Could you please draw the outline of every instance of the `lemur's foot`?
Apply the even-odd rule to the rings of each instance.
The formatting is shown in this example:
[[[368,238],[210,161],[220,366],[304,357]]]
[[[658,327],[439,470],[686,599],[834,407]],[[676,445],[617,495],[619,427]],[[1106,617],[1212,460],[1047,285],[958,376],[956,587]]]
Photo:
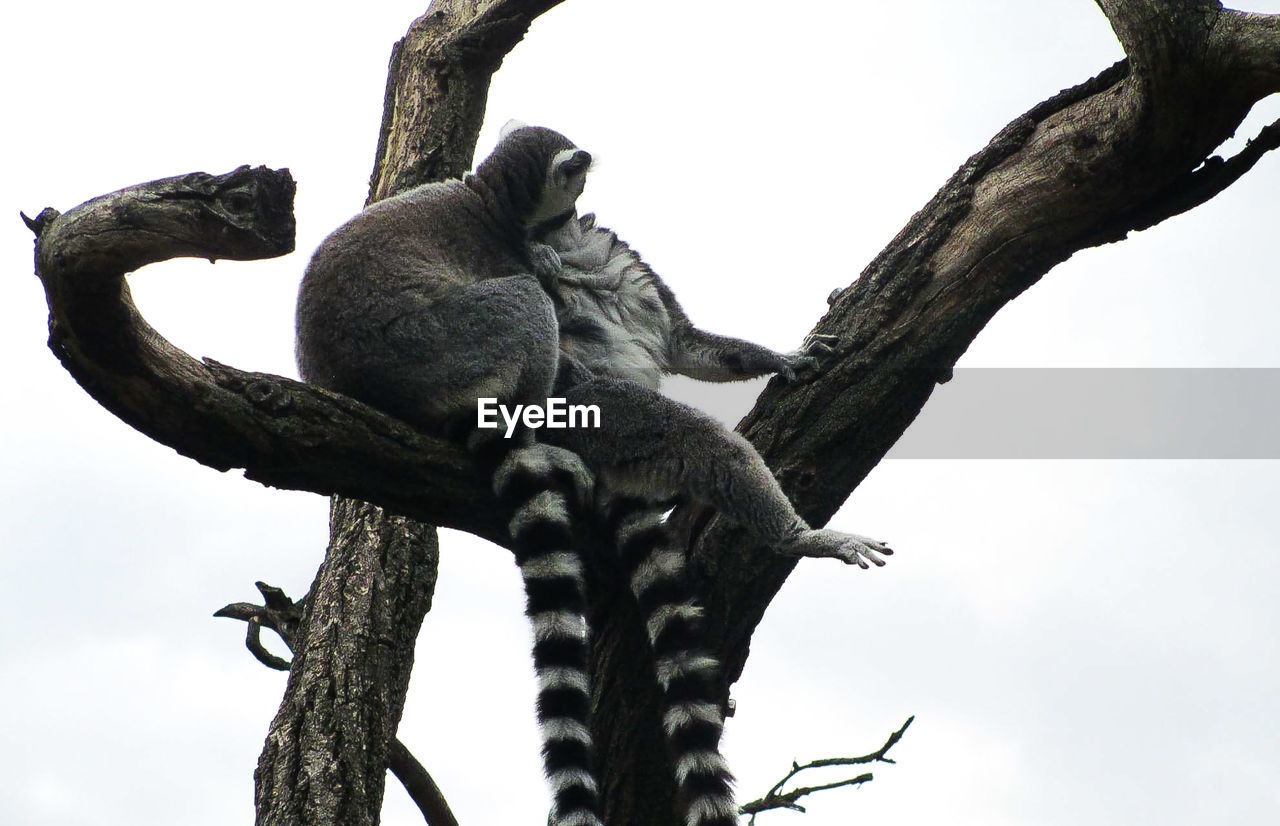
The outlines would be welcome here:
[[[553,290],[563,268],[562,260],[556,250],[547,244],[534,242],[528,245],[527,251],[530,265],[534,274],[545,289]]]
[[[595,482],[593,475],[578,455],[564,448],[540,443],[535,443],[511,452],[496,472],[493,479],[495,491],[504,490],[514,474],[518,474],[541,480],[552,479],[568,492],[576,506],[586,506],[592,501]]]
[[[813,334],[806,339],[800,349],[783,356],[785,367],[778,372],[787,380],[791,381],[795,379],[797,375],[815,370],[829,357],[834,353],[834,346],[838,341],[838,336],[825,334]]]
[[[779,549],[786,553],[806,557],[835,557],[849,564],[855,564],[864,569],[869,568],[869,564],[882,567],[886,561],[880,557],[892,555],[893,551],[884,543],[854,534],[849,534],[831,530],[816,530],[810,529],[804,531]]]

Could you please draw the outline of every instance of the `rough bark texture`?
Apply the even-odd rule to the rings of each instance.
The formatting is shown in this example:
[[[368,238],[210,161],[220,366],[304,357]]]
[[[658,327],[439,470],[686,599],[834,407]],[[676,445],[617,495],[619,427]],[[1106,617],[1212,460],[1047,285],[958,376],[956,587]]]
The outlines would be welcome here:
[[[273,723],[255,775],[257,823],[286,824],[302,823],[375,824],[379,821],[386,772],[409,681],[415,641],[434,590],[438,547],[434,529],[402,518],[386,519],[375,506],[336,497],[331,504],[331,545],[308,598],[284,700]]]
[[[811,382],[770,385],[740,427],[762,452],[807,520],[823,524],[898,438],[982,327],[1001,307],[1078,249],[1117,240],[1212,198],[1280,142],[1280,126],[1271,126],[1233,159],[1208,154],[1236,129],[1254,102],[1280,89],[1280,25],[1274,17],[1223,10],[1217,3],[1186,0],[1099,0],[1129,58],[1021,115],[969,160],[836,301],[815,331],[840,336],[836,355]],[[215,468],[246,467],[246,475],[270,484],[350,496],[506,543],[494,503],[458,449],[422,436],[362,405],[285,380],[194,361],[165,343],[134,311],[121,275],[143,264],[175,255],[249,257],[281,253],[287,245],[279,206],[288,186],[271,172],[239,170],[255,181],[248,195],[209,176],[172,179],[99,199],[64,216],[46,213],[31,223],[38,236],[37,266],[50,299],[52,348],[90,394],[138,429]],[[286,698],[259,770],[260,821],[275,823],[376,823],[389,742],[398,719],[433,565],[430,529],[340,501],[334,504],[334,540],[317,582]],[[490,76],[533,18],[554,2],[499,2],[437,3],[395,48],[371,199],[426,180],[459,174],[469,166]],[[673,791],[660,738],[656,694],[634,608],[604,571],[594,571],[595,697],[608,820],[614,824],[673,824]],[[701,507],[678,512],[693,550],[715,651],[726,663],[730,682],[741,672],[755,626],[792,568]]]

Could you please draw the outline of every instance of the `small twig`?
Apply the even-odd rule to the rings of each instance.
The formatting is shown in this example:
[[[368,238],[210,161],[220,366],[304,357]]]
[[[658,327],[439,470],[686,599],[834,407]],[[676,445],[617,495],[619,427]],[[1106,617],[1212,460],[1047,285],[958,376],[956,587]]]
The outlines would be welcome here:
[[[266,666],[275,670],[286,671],[290,670],[291,662],[273,654],[264,647],[260,639],[261,623],[256,616],[247,620],[247,627],[246,646],[259,662]]]
[[[247,623],[246,647],[260,663],[275,670],[288,671],[291,665],[290,661],[274,655],[265,648],[260,637],[263,628],[274,631],[292,653],[296,633],[301,624],[306,596],[295,602],[280,589],[257,581],[256,586],[263,597],[264,604],[232,603],[215,612],[214,616],[235,619]],[[393,739],[389,747],[388,768],[404,787],[421,812],[428,826],[459,826],[439,788],[426,769],[398,739]]]
[[[290,662],[274,655],[265,649],[260,638],[261,627],[275,632],[292,653],[294,649],[294,635],[300,625],[306,597],[294,603],[281,589],[257,581],[256,585],[264,600],[263,606],[250,603],[232,603],[215,612],[214,616],[236,619],[248,623],[246,646],[258,661],[270,668],[285,671],[289,670]]]
[[[873,779],[873,774],[869,772],[847,779],[825,784],[797,788],[783,792],[784,786],[801,772],[810,769],[836,766],[861,765],[877,762],[892,764],[896,762],[887,756],[888,751],[897,743],[914,720],[912,715],[898,730],[891,734],[879,749],[868,755],[846,758],[827,758],[813,761],[803,765],[793,762],[790,771],[761,798],[742,805],[739,810],[741,814],[750,815],[749,826],[754,826],[755,816],[761,812],[776,809],[787,809],[803,813],[807,810],[796,801],[809,794],[846,786],[860,785]]]

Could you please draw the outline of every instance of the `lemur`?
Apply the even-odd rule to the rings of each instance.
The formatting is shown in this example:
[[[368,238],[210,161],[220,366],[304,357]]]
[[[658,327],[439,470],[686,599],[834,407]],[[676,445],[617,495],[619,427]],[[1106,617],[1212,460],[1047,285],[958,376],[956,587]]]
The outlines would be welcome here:
[[[571,214],[539,228],[538,239],[553,247],[562,265],[552,288],[559,322],[562,370],[628,379],[656,391],[662,375],[679,374],[706,381],[724,382],[777,373],[791,380],[830,353],[834,336],[815,336],[796,352],[781,354],[753,343],[707,332],[694,326],[662,279],[613,231],[595,224],[595,216]],[[700,650],[699,611],[686,576],[685,554],[664,524],[662,496],[617,495],[606,470],[599,491],[631,589],[645,615],[645,622],[664,699],[663,718],[690,824],[729,824],[737,821],[729,774],[717,750],[723,723],[718,700],[718,661]],[[882,566],[874,551],[891,555],[892,550],[867,539],[868,554],[852,560],[865,568],[868,560]]]
[[[887,548],[858,536],[810,528],[796,513],[751,445],[709,418],[636,382],[591,372],[560,353],[561,336],[553,299],[563,262],[539,236],[547,227],[566,226],[583,188],[592,157],[556,131],[536,127],[506,129],[492,153],[461,180],[427,184],[374,204],[331,233],[317,248],[302,279],[297,308],[297,359],[303,379],[370,404],[431,433],[464,437],[476,460],[492,476],[494,491],[509,513],[512,544],[526,590],[526,612],[532,621],[544,766],[553,797],[552,826],[600,826],[599,790],[592,772],[583,561],[571,542],[572,514],[589,497],[595,471],[618,493],[637,493],[645,500],[679,495],[708,502],[780,552],[801,556],[834,556],[864,566]],[[719,708],[696,704],[668,708],[666,727],[674,742],[688,823],[715,826],[735,822],[726,770],[715,746],[720,727]],[[558,377],[568,403],[598,405],[601,427],[542,431],[545,444],[524,428],[505,440],[500,431],[475,429],[477,398],[497,398],[501,404],[544,404]],[[624,510],[616,519],[622,544],[648,560],[656,582],[673,560],[651,549],[665,536],[649,510]],[[659,669],[669,686],[701,681],[707,670],[683,642]],[[666,626],[679,637],[695,618],[686,599],[645,607],[652,622],[667,616]]]

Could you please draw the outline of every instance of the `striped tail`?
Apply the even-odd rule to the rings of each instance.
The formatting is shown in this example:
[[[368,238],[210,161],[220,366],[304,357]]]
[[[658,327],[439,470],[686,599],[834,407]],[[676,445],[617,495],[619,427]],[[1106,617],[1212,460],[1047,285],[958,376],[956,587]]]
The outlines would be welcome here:
[[[576,496],[580,502],[590,489],[591,477],[576,455],[551,445],[532,444],[508,450],[493,473],[494,491],[511,512],[510,530],[526,593],[526,611],[534,630],[533,660],[539,687],[537,714],[543,738],[544,767],[553,798],[551,826],[601,826],[599,793],[592,767],[592,739],[589,727],[590,694],[587,672],[588,646],[582,558],[572,547],[570,513]],[[481,461],[495,458],[500,449],[473,438],[473,451]]]
[[[659,509],[641,499],[619,498],[609,504],[608,523],[616,538],[621,561],[642,614],[653,651],[656,674],[663,693],[663,723],[684,808],[686,826],[735,826],[738,812],[731,785],[733,779],[718,748],[724,722],[718,700],[719,661],[701,648],[701,608],[696,605],[686,574],[686,557],[677,547]]]

